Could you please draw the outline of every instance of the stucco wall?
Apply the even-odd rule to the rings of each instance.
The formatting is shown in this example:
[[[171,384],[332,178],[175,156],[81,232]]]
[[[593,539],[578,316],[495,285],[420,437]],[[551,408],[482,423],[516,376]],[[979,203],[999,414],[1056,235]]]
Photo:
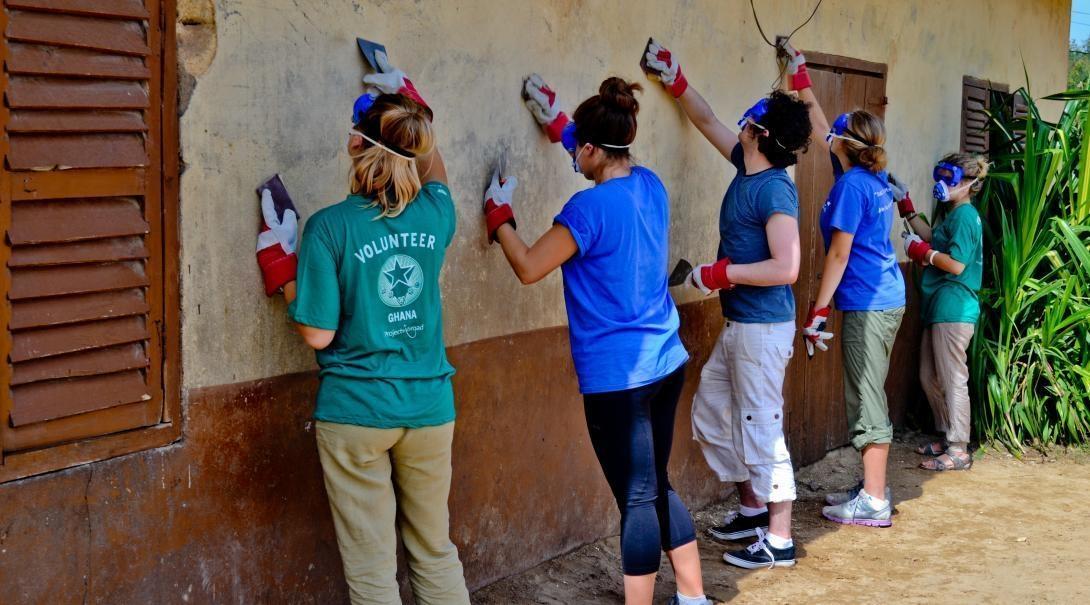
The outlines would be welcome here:
[[[281,300],[265,300],[252,254],[257,211],[253,187],[272,172],[281,172],[305,216],[344,197],[348,160],[342,146],[363,65],[353,44],[357,34],[386,43],[394,63],[409,72],[436,110],[439,135],[461,221],[444,276],[446,338],[450,345],[566,323],[559,274],[530,289],[519,285],[498,251],[484,244],[478,197],[500,144],[510,148],[510,164],[522,182],[515,204],[524,238],[537,237],[570,194],[586,186],[558,147],[549,146],[518,98],[521,78],[536,70],[556,87],[569,110],[594,91],[603,77],[613,74],[644,81],[637,63],[645,39],[653,33],[677,53],[688,77],[728,122],[767,90],[776,72],[772,50],[760,39],[746,0],[708,0],[671,3],[590,1],[324,2],[301,0],[221,0],[215,4],[215,27],[196,30],[187,68],[196,77],[180,129],[186,170],[182,179],[184,367],[186,387],[233,383],[310,368],[313,356],[290,333]],[[827,0],[811,24],[794,38],[798,47],[888,64],[888,147],[896,170],[920,191],[927,191],[929,166],[939,154],[959,146],[961,76],[970,75],[1018,86],[1024,83],[1023,59],[1040,95],[1064,88],[1069,0],[961,0],[954,13],[947,2]],[[708,259],[718,236],[713,226],[722,194],[734,170],[711,149],[658,86],[648,82],[634,154],[662,176],[673,198],[672,255]],[[793,28],[810,12],[812,0],[781,1],[759,14],[768,36]],[[679,303],[693,300],[692,294],[678,292]]]

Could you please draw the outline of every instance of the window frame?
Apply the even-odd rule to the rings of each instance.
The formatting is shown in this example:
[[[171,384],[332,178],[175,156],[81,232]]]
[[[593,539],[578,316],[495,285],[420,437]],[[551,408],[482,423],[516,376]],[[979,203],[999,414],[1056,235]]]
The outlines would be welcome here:
[[[5,454],[0,442],[0,484],[167,445],[182,439],[183,419],[181,397],[181,345],[179,202],[179,145],[177,95],[177,45],[174,25],[177,15],[176,0],[161,0],[149,4],[154,13],[149,15],[149,21],[160,25],[158,68],[161,74],[159,115],[160,129],[159,145],[153,147],[151,160],[158,163],[161,171],[160,188],[163,320],[159,325],[149,325],[149,330],[159,330],[162,346],[161,358],[150,360],[162,367],[162,414],[159,424],[30,450]],[[25,173],[17,176],[22,185],[47,187],[52,173]],[[11,248],[4,244],[0,249],[0,270],[9,285],[12,278],[7,267]],[[11,365],[5,361],[0,366],[0,381],[7,390],[11,387]],[[13,311],[9,300],[0,305],[0,324],[9,325]],[[0,329],[0,351],[10,352],[12,344],[11,331]],[[8,170],[0,170],[0,187],[11,192],[14,179]],[[11,207],[0,213],[0,232],[6,233],[10,229]],[[0,123],[7,125],[11,112],[5,104],[0,104]],[[0,156],[7,158],[9,151],[8,137],[0,139]],[[8,29],[8,13],[4,9],[0,14],[0,32]],[[0,70],[0,88],[8,90],[8,76]],[[7,44],[0,48],[0,61],[7,61]],[[4,392],[5,403],[10,404],[10,390]]]

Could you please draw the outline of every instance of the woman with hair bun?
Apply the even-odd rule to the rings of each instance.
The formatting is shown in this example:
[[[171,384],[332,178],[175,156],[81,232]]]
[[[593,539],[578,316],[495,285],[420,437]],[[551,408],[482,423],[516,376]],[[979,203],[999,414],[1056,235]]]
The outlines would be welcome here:
[[[864,480],[847,492],[827,495],[823,516],[838,523],[877,527],[889,527],[892,507],[886,479],[886,467],[893,434],[884,387],[894,342],[905,311],[905,285],[891,237],[895,199],[886,171],[885,130],[882,120],[867,111],[857,110],[840,115],[830,126],[812,90],[803,54],[785,43],[781,49],[786,55],[789,84],[811,108],[813,142],[829,152],[835,181],[820,214],[820,226],[826,251],[817,293],[802,332],[809,356],[816,350],[828,350],[825,341],[833,336],[826,328],[832,301],[843,314],[842,339],[846,409],[851,443],[862,455]]]
[[[621,553],[626,604],[651,604],[662,551],[671,560],[677,583],[676,604],[705,605],[695,530],[689,511],[671,487],[667,473],[677,404],[682,390],[688,355],[678,335],[679,316],[668,290],[669,194],[654,171],[634,164],[629,149],[636,136],[639,85],[617,78],[607,78],[596,93],[575,110],[573,123],[559,110],[556,94],[536,74],[525,81],[526,104],[554,143],[563,141],[576,170],[595,185],[572,196],[540,239],[529,247],[517,233],[511,204],[516,179],[494,179],[484,201],[489,240],[498,241],[520,282],[531,285],[561,267],[572,351],[591,443],[621,513]]]

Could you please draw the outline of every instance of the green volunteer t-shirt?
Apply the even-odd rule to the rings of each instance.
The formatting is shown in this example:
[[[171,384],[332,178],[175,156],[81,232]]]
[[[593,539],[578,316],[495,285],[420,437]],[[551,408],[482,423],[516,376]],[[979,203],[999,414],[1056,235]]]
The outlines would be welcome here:
[[[983,264],[982,225],[978,210],[970,203],[965,203],[952,210],[949,214],[933,232],[931,244],[934,249],[947,254],[966,266],[961,275],[953,275],[932,266],[924,268],[922,284],[923,319],[925,326],[937,323],[976,323],[979,315],[979,301],[977,292],[981,287]]]
[[[316,352],[320,379],[314,417],[319,420],[381,428],[437,426],[454,420],[455,413],[451,380],[454,370],[446,358],[443,338],[439,275],[456,226],[454,205],[448,188],[438,181],[425,184],[414,201],[396,218],[379,218],[379,209],[370,206],[370,199],[354,195],[313,215],[307,222],[299,250],[297,297],[289,307],[290,317],[299,324],[337,331],[330,346]]]

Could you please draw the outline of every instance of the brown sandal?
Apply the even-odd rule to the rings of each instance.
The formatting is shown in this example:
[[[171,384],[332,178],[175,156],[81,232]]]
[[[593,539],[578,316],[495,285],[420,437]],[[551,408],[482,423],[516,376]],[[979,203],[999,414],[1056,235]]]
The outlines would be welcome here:
[[[968,470],[972,467],[973,461],[972,455],[968,452],[963,450],[950,450],[938,456],[920,463],[919,468],[926,470],[938,472]]]

